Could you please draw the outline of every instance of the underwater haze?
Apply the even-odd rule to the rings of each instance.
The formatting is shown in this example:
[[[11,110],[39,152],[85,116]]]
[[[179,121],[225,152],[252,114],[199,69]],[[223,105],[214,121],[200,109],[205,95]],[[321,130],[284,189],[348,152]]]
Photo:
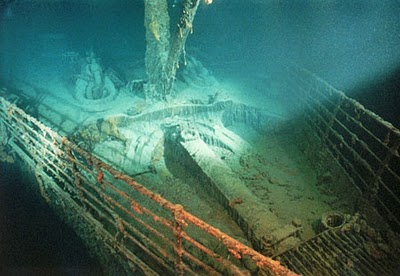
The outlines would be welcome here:
[[[188,56],[195,56],[209,69],[215,73],[264,77],[274,71],[278,71],[288,62],[294,62],[317,74],[335,87],[354,96],[369,108],[391,121],[397,120],[395,102],[399,105],[400,101],[393,91],[400,87],[397,81],[383,89],[368,89],[368,86],[377,86],[384,82],[398,80],[400,57],[400,4],[398,0],[346,0],[242,1],[215,0],[211,5],[201,4],[196,16],[192,35],[188,38],[186,48]],[[22,78],[40,81],[44,77],[76,74],[80,71],[71,67],[71,59],[84,58],[91,49],[101,58],[104,66],[110,67],[123,61],[143,62],[145,51],[144,6],[142,1],[101,1],[96,4],[92,1],[54,1],[51,8],[44,8],[33,1],[17,1],[2,5],[0,39],[0,77],[2,81]],[[181,1],[169,0],[171,22],[178,17]],[[145,78],[145,72],[137,72],[135,78]],[[362,93],[368,93],[372,96],[366,101]],[[385,105],[389,101],[389,112],[385,112]]]
[[[229,91],[242,85],[253,89],[237,89],[238,93],[221,93],[224,97],[257,106],[273,118],[286,119],[290,109],[287,99],[294,95],[280,95],[279,91],[287,76],[281,74],[288,64],[296,64],[314,73],[394,124],[400,126],[399,107],[400,103],[400,0],[214,0],[210,6],[201,1],[193,25],[193,33],[188,36],[185,49],[187,59],[198,67],[182,66],[178,69],[176,91],[182,88],[185,93],[181,100],[172,96],[171,103],[212,104],[219,94],[210,89],[218,82]],[[56,1],[0,0],[0,85],[11,88],[27,97],[22,108],[33,115],[52,123],[52,128],[62,135],[82,134],[94,125],[102,130],[103,117],[123,113],[130,117],[167,103],[154,103],[121,91],[133,80],[147,79],[145,67],[146,33],[143,1],[135,0],[92,1]],[[73,267],[65,273],[97,273],[97,263],[90,258],[77,237],[70,232],[61,238],[54,232],[67,226],[46,209],[43,202],[28,194],[22,186],[29,182],[20,182],[21,171],[12,165],[0,164],[0,209],[8,211],[0,219],[0,275],[2,265],[10,267]],[[119,150],[103,151],[105,156],[126,165],[123,153],[129,154],[148,145],[160,146],[162,138],[156,136],[162,131],[145,132],[149,129],[138,127],[135,132],[131,129],[113,133],[90,148],[96,154],[101,152],[103,144],[116,146]],[[116,80],[112,87],[117,90],[114,102],[106,100],[102,107],[96,103],[90,104],[91,96],[81,103],[74,93],[79,90],[78,80],[84,80],[84,68],[93,61]],[[183,1],[168,0],[168,9],[171,20],[171,32],[174,32]],[[34,231],[50,231],[22,241],[30,230],[19,228],[31,218],[36,218],[32,225],[40,224]],[[59,238],[74,241],[74,249],[64,243],[54,249],[38,247],[37,244],[56,243]],[[164,162],[163,157],[153,158],[144,151],[143,159],[137,161],[147,169],[146,158]],[[283,147],[282,152],[275,151],[277,157],[297,151],[290,146]],[[278,149],[282,140],[291,145],[290,139],[278,138],[270,142]],[[250,144],[252,132],[243,131],[243,135]],[[297,164],[297,157],[287,157],[288,164]],[[213,125],[208,128],[217,133],[218,125]],[[207,78],[200,80],[195,77],[204,73]],[[77,258],[68,257],[72,249]],[[56,250],[65,251],[65,255],[58,255]],[[258,143],[269,149],[264,140]],[[130,139],[140,146],[126,143]],[[315,233],[310,225],[309,236]],[[273,169],[280,170],[284,166],[278,165]],[[301,167],[292,171],[307,171]],[[16,229],[14,234],[9,225]],[[312,171],[309,177],[315,179]],[[47,230],[48,225],[56,227]],[[40,263],[33,256],[40,258]]]
[[[353,88],[364,82],[391,72],[399,67],[400,57],[400,3],[396,0],[344,0],[244,1],[217,0],[211,5],[201,5],[194,22],[194,32],[187,40],[187,53],[195,56],[197,48],[202,52],[201,60],[205,65],[220,70],[241,70],[243,74],[263,74],[288,60],[297,62],[311,71],[316,72],[334,86],[345,91]],[[50,74],[65,69],[65,64],[54,58],[61,53],[67,60],[68,54],[77,53],[83,55],[91,48],[108,63],[117,62],[122,59],[140,59],[144,57],[145,49],[144,24],[144,9],[142,1],[120,1],[100,2],[95,13],[91,13],[91,0],[86,6],[84,1],[58,2],[54,9],[40,9],[31,4],[36,1],[17,1],[10,3],[2,12],[1,45],[1,75],[3,79],[45,73]],[[179,13],[179,1],[170,1],[171,16]],[[243,70],[243,64],[248,64]]]

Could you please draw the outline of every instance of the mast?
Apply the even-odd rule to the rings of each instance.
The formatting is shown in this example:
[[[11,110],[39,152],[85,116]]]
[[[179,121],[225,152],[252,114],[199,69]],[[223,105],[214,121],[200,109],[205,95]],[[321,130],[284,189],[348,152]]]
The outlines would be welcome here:
[[[182,4],[182,9],[174,33],[171,35],[169,31],[169,20],[167,0],[145,0],[145,17],[146,37],[147,47],[145,61],[148,78],[148,82],[145,86],[145,92],[146,98],[156,99],[165,101],[167,96],[171,94],[181,55],[183,54],[184,64],[186,64],[185,51],[185,45],[188,35],[193,32],[193,23],[196,12],[201,0],[184,0]],[[206,4],[211,4],[213,0],[205,0]]]

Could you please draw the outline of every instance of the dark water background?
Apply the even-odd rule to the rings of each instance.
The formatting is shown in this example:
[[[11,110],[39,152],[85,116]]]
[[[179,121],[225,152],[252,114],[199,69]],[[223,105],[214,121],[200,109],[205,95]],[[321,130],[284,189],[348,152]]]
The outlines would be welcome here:
[[[87,250],[75,232],[59,218],[32,187],[28,177],[24,175],[24,171],[18,168],[17,164],[8,164],[0,163],[0,275],[7,275],[11,273],[15,275],[76,275],[101,274],[98,263],[90,257]]]

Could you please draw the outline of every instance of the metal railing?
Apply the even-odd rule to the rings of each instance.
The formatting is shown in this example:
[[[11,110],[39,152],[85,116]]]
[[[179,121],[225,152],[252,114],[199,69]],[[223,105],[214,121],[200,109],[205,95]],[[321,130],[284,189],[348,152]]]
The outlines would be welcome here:
[[[365,108],[361,104],[345,95],[314,74],[293,65],[289,71],[288,91],[291,95],[295,95],[301,111],[300,119],[304,119],[322,141],[326,145],[356,186],[362,193],[367,202],[374,205],[378,211],[390,224],[396,231],[400,231],[400,157],[399,153],[400,141],[400,131],[391,124]]]
[[[165,275],[202,274],[218,274],[249,275],[248,271],[240,260],[245,259],[257,267],[260,272],[282,275],[297,275],[277,262],[259,253],[189,213],[180,205],[172,203],[138,183],[132,178],[118,171],[91,154],[85,151],[26,113],[15,105],[0,97],[0,126],[6,130],[5,144],[9,146],[23,158],[33,160],[40,190],[44,198],[51,203],[52,198],[48,194],[52,189],[52,185],[56,185],[67,193],[70,198],[80,207],[83,213],[89,213],[103,229],[97,233],[104,233],[104,242],[108,242],[116,250],[141,273],[146,275],[161,274]],[[218,244],[218,254],[209,244]],[[46,177],[53,181],[45,181]]]

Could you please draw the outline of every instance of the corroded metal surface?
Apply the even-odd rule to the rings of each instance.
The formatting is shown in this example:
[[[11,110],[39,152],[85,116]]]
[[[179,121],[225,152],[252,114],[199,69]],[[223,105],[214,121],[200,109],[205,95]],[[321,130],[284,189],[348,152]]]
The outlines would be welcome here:
[[[399,190],[400,176],[400,130],[343,93],[339,91],[315,75],[303,69],[296,67],[291,67],[288,80],[289,93],[296,96],[296,103],[301,111],[300,118],[306,122],[312,130],[332,153],[335,158],[352,180],[356,188],[361,191],[367,204],[373,203],[375,207],[394,229],[400,231],[400,194]]]
[[[384,232],[377,231],[361,223],[361,224],[354,224],[350,227],[347,226],[340,229],[333,229],[325,231],[309,241],[303,243],[299,246],[288,251],[278,257],[281,261],[291,269],[303,275],[396,275],[400,267],[397,260],[399,252],[394,242],[393,237]]]
[[[100,227],[102,231],[97,231],[104,243],[117,252],[139,274],[195,274],[200,272],[211,274],[228,273],[238,275],[250,274],[239,261],[244,258],[250,258],[260,271],[269,271],[277,275],[296,275],[276,261],[264,256],[187,212],[181,206],[172,203],[138,183],[130,177],[118,171],[59,135],[54,131],[3,98],[0,98],[0,120],[5,126],[9,135],[8,145],[14,148],[20,156],[38,171],[43,196],[48,200],[53,199],[47,195],[56,190],[64,190],[64,195],[78,207],[79,212],[91,217],[95,227]],[[225,258],[196,240],[196,231],[200,231],[211,238],[216,238],[228,253]]]

